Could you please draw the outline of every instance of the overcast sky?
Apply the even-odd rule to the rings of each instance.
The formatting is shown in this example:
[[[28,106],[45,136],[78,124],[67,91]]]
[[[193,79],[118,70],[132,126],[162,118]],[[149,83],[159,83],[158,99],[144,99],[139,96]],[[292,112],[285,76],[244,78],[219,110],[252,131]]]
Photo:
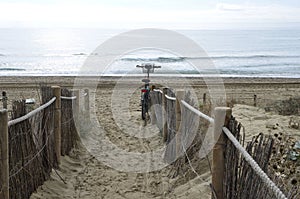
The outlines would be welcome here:
[[[19,0],[0,0],[0,27],[78,27],[118,29],[147,28],[190,29],[225,29],[236,28],[240,29],[271,28],[287,28],[300,27],[300,0],[251,0],[247,1],[237,0],[225,0],[221,1],[215,0],[104,0]]]

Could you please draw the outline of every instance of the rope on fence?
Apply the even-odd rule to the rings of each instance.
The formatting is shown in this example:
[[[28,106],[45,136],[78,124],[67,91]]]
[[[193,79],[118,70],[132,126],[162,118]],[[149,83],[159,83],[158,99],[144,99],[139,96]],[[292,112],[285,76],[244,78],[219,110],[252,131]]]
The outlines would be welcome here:
[[[176,101],[176,98],[175,97],[171,97],[167,95],[165,95],[166,98],[173,101]]]
[[[38,108],[21,117],[18,118],[10,121],[8,123],[8,127],[14,125],[23,121],[30,118],[39,112],[51,105],[56,99],[56,97],[53,97],[50,101],[42,105]]]
[[[167,95],[165,95],[166,98],[173,101],[176,101],[176,98],[175,97],[171,97]],[[164,94],[163,91],[162,91],[159,89],[153,89],[154,92],[161,92],[159,93]]]
[[[159,89],[153,89],[153,91],[158,92],[160,92],[162,95],[163,93],[164,92]]]
[[[176,101],[176,98],[175,97],[171,97],[167,95],[165,95],[166,98],[173,101]],[[159,89],[153,89],[154,92],[161,92],[159,93],[164,94],[163,91],[162,91]]]
[[[75,96],[69,97],[63,96],[59,97],[63,100],[74,100],[78,98]]]
[[[181,103],[187,108],[191,111],[193,112],[200,117],[201,117],[207,120],[211,123],[214,123],[214,119],[206,115],[193,107],[183,100],[181,100]]]
[[[255,172],[260,176],[262,180],[275,195],[278,199],[288,199],[276,185],[267,175],[259,166],[257,163],[250,155],[240,144],[236,139],[226,127],[223,127],[223,131],[243,156],[245,159],[250,165]]]

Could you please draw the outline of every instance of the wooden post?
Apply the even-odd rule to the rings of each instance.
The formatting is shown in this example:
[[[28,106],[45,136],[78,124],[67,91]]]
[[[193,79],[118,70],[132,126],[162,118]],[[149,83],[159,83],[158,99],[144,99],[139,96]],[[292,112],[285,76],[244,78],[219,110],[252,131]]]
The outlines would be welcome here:
[[[257,105],[257,96],[258,95],[254,94],[254,107],[258,106]]]
[[[79,90],[75,89],[74,91],[73,89],[73,96],[76,96],[76,99],[72,102],[74,102],[73,105],[73,106],[74,112],[73,110],[74,117],[76,124],[79,120],[79,101],[80,99]]]
[[[162,100],[162,112],[163,110],[162,114],[163,118],[162,117],[163,121],[162,120],[163,128],[163,132],[162,130],[163,137],[163,141],[166,142],[167,142],[168,136],[168,131],[167,116],[168,118],[167,111],[167,100],[165,96],[167,94],[168,88],[164,87],[163,89]]]
[[[217,199],[223,199],[224,197],[223,185],[224,181],[225,163],[224,157],[225,153],[226,136],[223,134],[222,129],[223,126],[227,126],[230,120],[231,115],[232,111],[230,108],[226,107],[219,107],[215,108],[214,130],[214,138],[216,143],[214,147],[213,146],[212,178],[212,184],[217,197]]]
[[[150,104],[151,110],[151,124],[154,125],[158,122],[157,121],[155,109],[156,104],[154,104],[154,100],[153,98],[157,96],[153,96],[158,94],[158,93],[153,91],[153,88],[152,91],[150,93],[150,100],[151,106]]]
[[[203,105],[206,105],[206,93],[204,93],[203,96]]]
[[[7,95],[6,91],[3,91],[2,93],[2,97],[3,109],[7,109]]]
[[[84,102],[85,109],[84,107],[85,113],[85,118],[89,120],[90,118],[90,112],[89,97],[89,89],[84,89],[85,95],[84,101],[85,103]],[[79,108],[79,102],[78,104],[78,110]],[[78,102],[80,101],[76,99]]]
[[[0,113],[0,139],[1,143],[0,148],[0,160],[2,168],[1,166],[0,170],[0,181],[2,189],[0,192],[0,198],[5,199],[9,199],[9,160],[8,131],[8,115],[7,110],[1,110]]]
[[[182,134],[180,129],[181,121],[181,100],[185,99],[184,98],[185,92],[184,90],[178,90],[176,93],[176,110],[175,108],[176,114],[176,154],[177,158],[181,156],[182,150],[181,151],[182,147],[181,138]]]
[[[152,92],[155,88],[156,90],[156,86],[154,85],[152,85],[151,90]]]
[[[61,88],[58,86],[52,86],[54,96],[56,97],[55,105],[54,118],[54,127],[55,145],[55,149],[57,158],[58,166],[61,162]]]

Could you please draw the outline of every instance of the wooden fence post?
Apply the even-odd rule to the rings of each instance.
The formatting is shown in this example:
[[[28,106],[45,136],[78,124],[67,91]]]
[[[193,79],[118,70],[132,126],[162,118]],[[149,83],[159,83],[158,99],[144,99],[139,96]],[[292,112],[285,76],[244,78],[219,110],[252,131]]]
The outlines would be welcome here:
[[[3,109],[7,109],[7,102],[8,98],[7,100],[7,95],[6,91],[3,91],[2,93],[2,97]]]
[[[176,114],[176,154],[177,158],[181,155],[182,149],[181,151],[182,147],[181,138],[182,134],[180,129],[181,121],[181,100],[185,99],[184,98],[185,92],[184,90],[178,90],[176,93],[176,110],[175,108]]]
[[[61,88],[58,86],[52,86],[54,96],[56,97],[55,105],[54,118],[54,127],[55,145],[55,151],[56,151],[58,166],[61,162]]]
[[[224,158],[225,152],[226,137],[222,131],[222,126],[227,126],[230,120],[231,115],[232,111],[230,108],[226,107],[219,107],[215,108],[214,130],[214,138],[216,143],[213,149],[212,171],[212,184],[217,197],[217,199],[223,199],[224,197],[223,183],[224,183],[225,162]]]
[[[168,128],[167,119],[168,121],[167,116],[168,118],[167,111],[167,98],[164,96],[167,94],[168,88],[166,87],[163,88],[162,99],[162,109],[163,113],[162,111],[163,121],[162,120],[163,128],[163,141],[166,142],[167,142],[168,136]]]
[[[7,110],[0,110],[0,139],[1,143],[0,148],[0,160],[1,164],[0,173],[0,181],[2,190],[1,190],[0,194],[0,198],[7,199],[9,199],[9,160],[8,131],[8,115]]]
[[[80,98],[79,91],[80,90],[77,89],[73,90],[73,96],[76,96],[76,99],[73,101],[73,103],[74,101],[73,106],[74,112],[73,110],[74,117],[76,124],[79,120],[79,102]]]
[[[158,122],[157,121],[155,109],[156,104],[152,103],[154,102],[153,98],[157,96],[154,95],[158,95],[158,93],[154,91],[153,92],[153,88],[152,91],[150,93],[150,101],[151,105],[150,103],[151,111],[151,124],[154,125]],[[154,84],[153,87],[155,87]]]
[[[84,107],[85,113],[85,118],[89,120],[90,118],[90,112],[89,97],[89,89],[84,89],[85,95],[84,100],[85,98],[84,103],[85,101],[84,105],[85,109]],[[78,110],[79,108],[79,98],[78,100],[76,99],[78,102]]]
[[[254,107],[258,106],[257,105],[257,96],[258,95],[254,94]]]
[[[203,105],[206,105],[206,93],[204,93],[203,96]]]

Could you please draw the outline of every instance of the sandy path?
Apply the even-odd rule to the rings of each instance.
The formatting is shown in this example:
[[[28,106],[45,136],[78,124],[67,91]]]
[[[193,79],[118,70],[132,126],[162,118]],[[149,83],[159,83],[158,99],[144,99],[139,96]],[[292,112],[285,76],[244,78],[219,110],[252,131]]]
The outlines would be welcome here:
[[[163,193],[167,187],[163,181],[164,173],[156,173],[156,172],[140,174],[134,173],[128,173],[115,170],[104,165],[95,159],[94,159],[88,163],[83,174],[78,176],[78,184],[84,185],[77,192],[79,198],[153,198],[163,195]],[[151,142],[147,140],[133,138],[123,132],[125,128],[131,128],[123,124],[118,126],[112,119],[113,117],[110,105],[111,101],[111,90],[102,89],[97,91],[97,95],[102,97],[96,99],[96,110],[98,110],[97,114],[99,121],[105,129],[107,135],[112,143],[113,143],[124,150],[143,152],[154,150],[154,148],[162,145],[161,138],[157,135]],[[157,128],[150,125],[144,127],[140,117],[138,96],[136,96],[131,110],[132,116],[132,120],[140,124],[140,129],[135,129],[138,131],[146,131],[147,128]],[[129,160],[124,160],[123,157],[119,157],[120,164],[124,161],[131,161]],[[152,167],[150,163],[148,167]]]
[[[62,182],[55,172],[53,172],[51,179],[41,186],[37,193],[34,193],[31,198],[104,198],[112,198],[116,199],[121,198],[199,198],[207,198],[210,194],[209,185],[210,175],[205,165],[202,169],[203,175],[179,187],[179,178],[171,179],[168,177],[169,167],[157,171],[153,171],[153,157],[149,156],[148,159],[140,160],[146,162],[147,172],[142,173],[128,172],[123,172],[109,167],[87,152],[84,148],[81,148],[75,151],[71,157],[64,157],[62,163],[60,170],[58,172],[66,182],[66,184]],[[163,143],[157,127],[148,123],[146,127],[140,117],[140,110],[138,92],[135,93],[130,101],[131,107],[130,111],[131,115],[130,119],[136,123],[139,128],[134,130],[133,127],[122,124],[117,125],[112,119],[113,117],[110,105],[112,91],[109,89],[98,89],[97,94],[96,103],[91,105],[97,110],[97,118],[104,128],[106,132],[106,136],[118,147],[130,152],[135,151],[141,153],[150,152],[162,147]],[[127,128],[138,133],[147,133],[155,131],[158,133],[149,139],[136,138],[124,133]],[[121,165],[132,161],[123,157],[119,154],[115,154]],[[102,148],[95,146],[93,153],[101,153]],[[98,142],[89,142],[92,145]],[[98,132],[91,132],[91,136],[92,134]],[[91,127],[91,131],[95,129]]]

